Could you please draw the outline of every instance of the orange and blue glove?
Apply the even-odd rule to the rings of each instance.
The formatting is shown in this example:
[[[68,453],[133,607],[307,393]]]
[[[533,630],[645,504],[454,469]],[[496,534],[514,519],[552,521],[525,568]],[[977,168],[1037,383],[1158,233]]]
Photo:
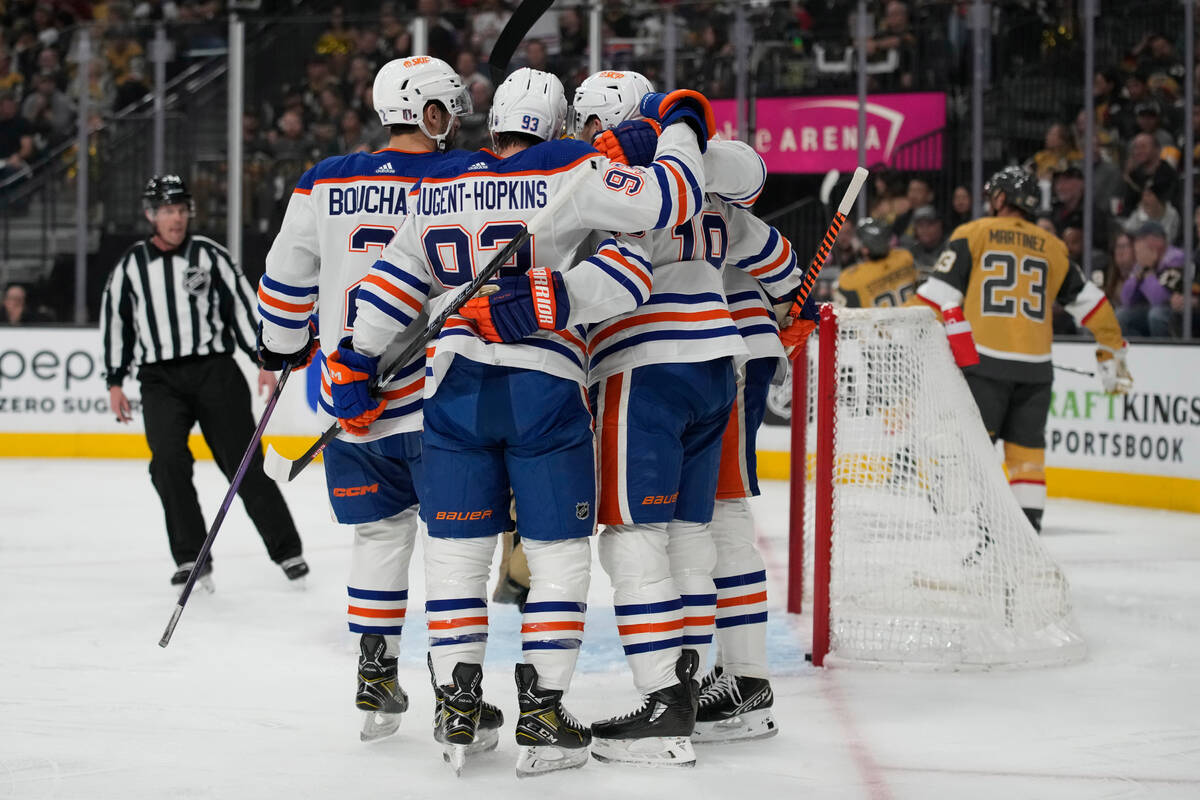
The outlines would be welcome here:
[[[289,364],[293,371],[301,370],[309,366],[319,347],[319,343],[317,339],[317,325],[315,316],[308,321],[308,331],[309,337],[304,346],[295,352],[286,354],[277,353],[269,349],[263,342],[263,322],[259,323],[256,345],[257,356],[261,369],[268,371],[279,371]]]
[[[788,312],[789,324],[780,330],[780,337],[788,357],[794,359],[801,351],[807,339],[816,328],[819,317],[817,304],[811,295],[801,304],[794,301]]]
[[[367,434],[369,425],[381,415],[386,406],[386,401],[371,396],[370,388],[378,367],[379,357],[368,357],[352,350],[350,337],[345,337],[336,351],[329,355],[326,361],[331,379],[331,392],[334,411],[342,428],[351,435],[362,436]]]
[[[636,166],[648,166],[654,159],[661,127],[655,120],[626,120],[615,127],[599,134],[592,142],[596,150],[613,162]]]
[[[493,342],[517,342],[538,330],[560,330],[566,327],[570,309],[570,304],[562,274],[546,268],[534,268],[525,275],[502,277],[497,282],[499,290],[489,295],[471,299],[460,308],[459,314],[471,321],[483,339]]]
[[[651,92],[643,96],[640,102],[640,111],[643,117],[657,121],[665,128],[673,123],[681,121],[686,122],[696,132],[700,151],[705,153],[708,141],[716,131],[715,117],[708,99],[700,93],[693,90],[678,90],[668,93]]]

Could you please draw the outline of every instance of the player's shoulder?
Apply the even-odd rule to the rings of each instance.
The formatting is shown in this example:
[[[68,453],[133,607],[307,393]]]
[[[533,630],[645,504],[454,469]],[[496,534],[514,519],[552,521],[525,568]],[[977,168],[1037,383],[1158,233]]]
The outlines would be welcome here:
[[[537,144],[511,156],[498,161],[493,170],[501,174],[511,174],[519,172],[538,172],[551,173],[566,170],[588,159],[598,157],[597,151],[588,143],[575,139],[558,139]]]
[[[224,245],[209,237],[201,234],[189,234],[190,243],[194,246],[198,246],[214,250],[228,259],[231,258],[229,252]]]
[[[476,151],[455,150],[444,153],[438,160],[430,165],[428,170],[423,176],[426,181],[438,181],[456,178],[473,172],[484,171],[491,171],[500,160],[495,154],[488,150],[484,149]]]
[[[952,231],[948,241],[952,241],[958,239],[969,239],[974,235],[981,233],[985,234],[990,227],[990,225],[1000,218],[994,217],[982,217],[977,219],[966,222],[959,225]]]
[[[897,247],[891,250],[887,258],[888,264],[894,268],[907,268],[913,266],[914,260],[911,252],[903,248]]]
[[[412,152],[393,149],[385,149],[374,152],[360,152],[328,157],[306,171],[297,184],[297,189],[310,190],[318,183],[325,181],[334,182],[358,179],[417,179],[428,173],[446,154],[434,152]]]

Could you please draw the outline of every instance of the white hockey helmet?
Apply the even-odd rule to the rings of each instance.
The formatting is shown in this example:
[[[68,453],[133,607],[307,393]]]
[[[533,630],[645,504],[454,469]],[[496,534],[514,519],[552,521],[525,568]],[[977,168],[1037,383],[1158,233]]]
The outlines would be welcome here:
[[[373,85],[373,103],[383,125],[417,125],[424,134],[437,142],[439,149],[444,149],[447,131],[436,135],[425,129],[423,114],[426,104],[431,101],[439,101],[452,116],[459,117],[471,113],[473,109],[469,91],[458,74],[445,62],[432,56],[415,56],[390,61],[380,68]]]
[[[569,132],[573,135],[578,135],[592,116],[598,117],[603,130],[615,127],[621,122],[638,117],[640,100],[646,94],[655,90],[652,84],[645,76],[637,72],[608,70],[595,73],[583,81],[576,90],[569,118]]]
[[[517,70],[506,78],[494,93],[489,130],[493,133],[505,133],[509,132],[526,133],[546,141],[558,138],[561,134],[567,113],[567,105],[564,89],[560,80],[551,74],[526,67]]]

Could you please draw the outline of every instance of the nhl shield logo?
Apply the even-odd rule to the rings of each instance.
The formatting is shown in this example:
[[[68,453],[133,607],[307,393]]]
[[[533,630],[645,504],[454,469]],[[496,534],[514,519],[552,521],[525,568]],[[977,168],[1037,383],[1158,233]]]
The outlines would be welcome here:
[[[577,519],[584,520],[590,516],[590,503],[585,501],[576,504],[576,507],[575,511]]]
[[[211,283],[211,276],[209,271],[199,266],[188,266],[184,273],[182,281],[184,289],[191,295],[195,297],[200,297],[207,294]]]

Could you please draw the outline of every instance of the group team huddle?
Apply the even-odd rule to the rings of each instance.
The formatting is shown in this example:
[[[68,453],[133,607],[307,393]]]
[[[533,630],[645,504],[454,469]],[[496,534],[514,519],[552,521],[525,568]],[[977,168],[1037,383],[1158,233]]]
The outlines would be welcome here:
[[[599,72],[580,84],[570,109],[558,77],[525,67],[497,87],[489,121],[495,148],[472,152],[451,149],[459,117],[471,111],[469,94],[454,70],[438,59],[418,56],[385,64],[374,82],[375,107],[392,137],[387,149],[326,159],[303,175],[294,191],[258,290],[262,362],[270,369],[305,366],[318,344],[326,354],[319,403],[346,431],[323,451],[330,501],[338,521],[355,527],[349,594],[349,628],[361,636],[356,705],[365,711],[364,739],[395,732],[409,699],[396,682],[396,656],[407,607],[409,562],[422,518],[430,673],[437,703],[434,735],[457,773],[471,754],[496,747],[502,714],[482,698],[482,666],[488,633],[487,582],[498,535],[518,524],[530,575],[521,628],[523,663],[517,664],[519,776],[582,766],[589,751],[601,761],[689,767],[696,759],[691,743],[755,738],[776,732],[765,653],[766,583],[747,498],[757,493],[754,440],[770,383],[783,375],[787,354],[813,329],[811,306],[781,331],[774,310],[791,307],[803,273],[787,239],[749,212],[767,177],[761,158],[745,143],[713,140],[713,115],[704,97],[690,90],[660,94],[637,72]],[[629,713],[585,726],[563,707],[584,632],[593,535],[600,525],[599,560],[612,581],[619,636],[643,705]],[[421,355],[391,375],[379,374],[475,276],[554,197],[562,206],[502,268],[489,293],[468,300]],[[716,634],[719,666],[702,676]]]

